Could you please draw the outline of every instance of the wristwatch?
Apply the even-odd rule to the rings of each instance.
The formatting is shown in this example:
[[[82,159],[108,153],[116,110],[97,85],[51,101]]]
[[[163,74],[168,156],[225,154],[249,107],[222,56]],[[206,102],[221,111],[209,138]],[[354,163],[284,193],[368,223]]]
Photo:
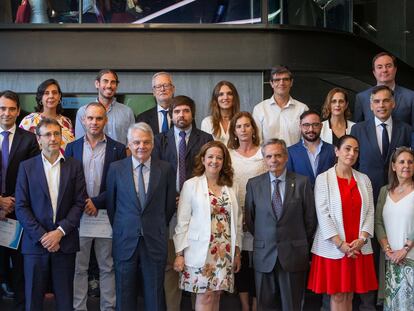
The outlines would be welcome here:
[[[360,239],[362,239],[365,245],[366,243],[367,245],[368,240],[369,239],[363,236],[361,236]]]

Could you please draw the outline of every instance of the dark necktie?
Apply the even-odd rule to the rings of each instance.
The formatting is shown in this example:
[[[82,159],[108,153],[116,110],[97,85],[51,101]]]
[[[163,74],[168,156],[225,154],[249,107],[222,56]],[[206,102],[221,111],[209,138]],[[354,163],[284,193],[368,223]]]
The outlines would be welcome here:
[[[2,189],[1,190],[3,194],[6,193],[6,176],[8,164],[9,154],[9,136],[10,132],[6,131],[4,131],[0,134],[3,136],[2,147],[2,164],[1,185]]]
[[[282,207],[283,209],[282,202],[282,201],[279,189],[279,185],[281,181],[282,180],[277,179],[275,180],[273,180],[274,188],[273,194],[272,197],[272,207],[275,214],[278,220],[279,220],[282,213]]]
[[[143,171],[144,164],[141,163],[138,167],[138,195],[141,207],[141,213],[143,209],[144,209],[146,201],[145,185],[143,175]]]
[[[382,156],[384,160],[388,157],[387,156],[389,148],[389,138],[387,128],[387,124],[383,123],[381,123],[382,128],[383,126],[382,137]]]
[[[168,115],[168,110],[161,110],[161,112],[163,115],[163,121],[162,126],[161,133],[165,133],[168,132],[169,129],[168,124],[168,120],[167,113]]]
[[[179,166],[179,188],[181,191],[184,181],[185,183],[186,178],[185,163],[186,145],[186,141],[185,139],[186,135],[185,131],[180,131],[179,135],[181,139],[180,138],[179,147],[179,158],[178,162]]]

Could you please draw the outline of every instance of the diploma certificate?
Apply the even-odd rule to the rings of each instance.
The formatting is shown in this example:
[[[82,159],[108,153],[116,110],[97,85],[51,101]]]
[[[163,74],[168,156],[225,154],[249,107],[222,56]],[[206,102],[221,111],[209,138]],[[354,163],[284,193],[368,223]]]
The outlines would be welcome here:
[[[80,228],[79,233],[80,237],[108,238],[112,238],[112,228],[106,210],[98,210],[98,216],[90,216],[84,213],[80,221]]]
[[[4,219],[6,220],[1,220],[0,223],[0,245],[3,246],[14,249],[18,248],[22,233],[23,229],[20,223],[16,220],[8,218]]]

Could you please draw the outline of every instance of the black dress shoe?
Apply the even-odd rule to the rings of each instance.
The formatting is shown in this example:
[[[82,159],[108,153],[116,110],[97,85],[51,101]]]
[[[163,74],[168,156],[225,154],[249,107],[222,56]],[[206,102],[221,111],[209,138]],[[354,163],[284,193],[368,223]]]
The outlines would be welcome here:
[[[15,295],[15,294],[7,283],[1,283],[0,285],[2,298],[5,299],[14,299]]]

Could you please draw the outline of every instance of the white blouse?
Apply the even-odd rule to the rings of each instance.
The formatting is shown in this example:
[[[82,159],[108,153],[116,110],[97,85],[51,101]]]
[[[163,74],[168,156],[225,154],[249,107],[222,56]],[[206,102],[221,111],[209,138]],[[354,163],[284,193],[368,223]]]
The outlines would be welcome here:
[[[212,116],[208,116],[202,120],[201,126],[201,130],[210,134],[213,135],[214,141],[215,140],[220,141],[226,146],[229,139],[229,133],[228,131],[229,129],[224,130],[221,123],[220,124],[220,136],[218,137],[214,136],[213,133],[213,127],[212,120]]]
[[[387,235],[388,242],[391,248],[397,250],[402,249],[407,239],[409,233],[413,232],[414,228],[414,191],[413,191],[397,202],[394,202],[388,194],[383,209],[383,217],[384,225]],[[411,249],[406,257],[414,260],[414,249]]]

